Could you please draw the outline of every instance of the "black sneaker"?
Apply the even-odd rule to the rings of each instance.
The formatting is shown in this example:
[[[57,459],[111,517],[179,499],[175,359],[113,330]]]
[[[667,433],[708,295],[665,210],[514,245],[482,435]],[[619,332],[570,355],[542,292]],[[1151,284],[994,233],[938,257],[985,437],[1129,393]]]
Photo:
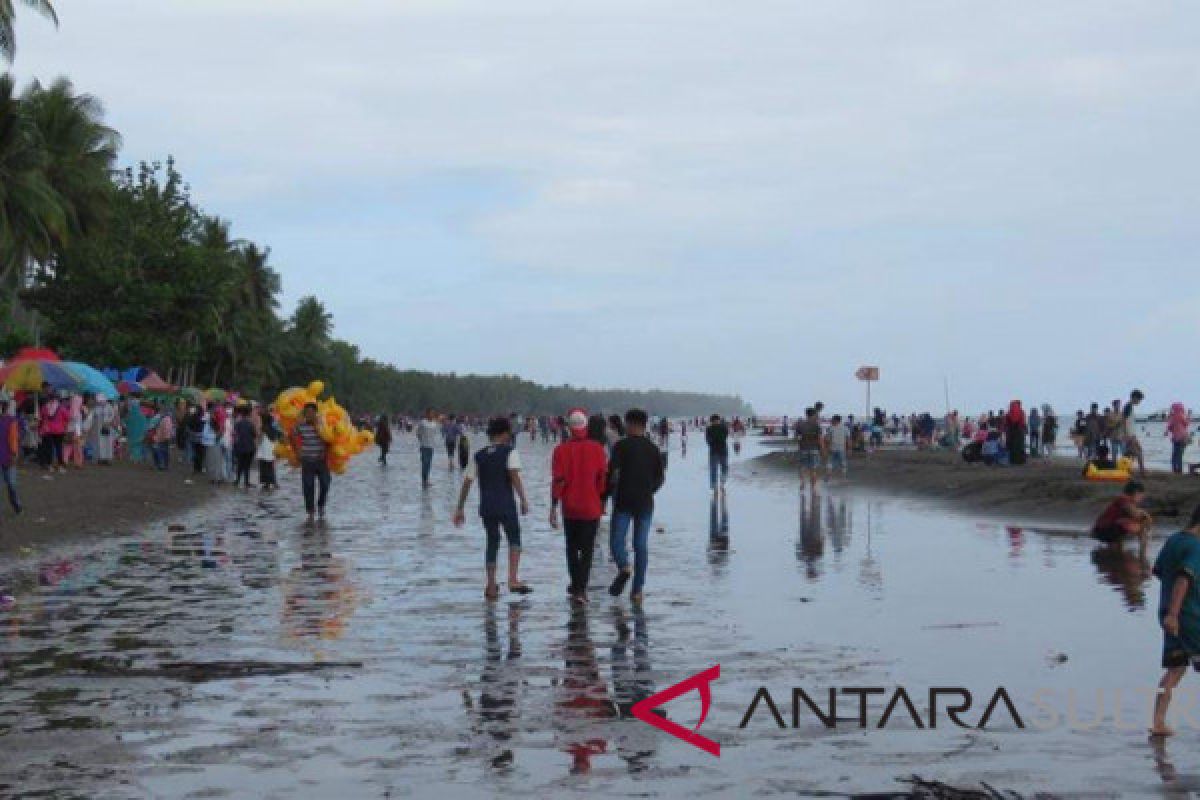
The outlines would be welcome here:
[[[616,597],[621,595],[631,575],[630,571],[620,570],[608,589],[610,596]]]

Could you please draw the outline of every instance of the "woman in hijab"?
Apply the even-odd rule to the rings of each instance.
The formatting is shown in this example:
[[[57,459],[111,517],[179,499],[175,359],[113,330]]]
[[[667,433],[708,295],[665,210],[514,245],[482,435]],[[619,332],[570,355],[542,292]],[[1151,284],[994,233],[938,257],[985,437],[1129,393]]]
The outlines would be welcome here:
[[[142,410],[140,401],[136,398],[130,398],[124,422],[127,439],[129,458],[132,463],[141,464],[145,459],[145,439],[147,428],[147,422]]]
[[[1166,425],[1166,435],[1171,439],[1172,445],[1171,465],[1172,471],[1177,474],[1183,474],[1184,454],[1191,440],[1190,428],[1191,422],[1190,416],[1182,403],[1176,402],[1171,406]]]
[[[1028,431],[1026,415],[1019,400],[1013,400],[1004,418],[1006,439],[1009,453],[1009,464],[1014,465],[1023,465],[1026,461],[1026,438]]]

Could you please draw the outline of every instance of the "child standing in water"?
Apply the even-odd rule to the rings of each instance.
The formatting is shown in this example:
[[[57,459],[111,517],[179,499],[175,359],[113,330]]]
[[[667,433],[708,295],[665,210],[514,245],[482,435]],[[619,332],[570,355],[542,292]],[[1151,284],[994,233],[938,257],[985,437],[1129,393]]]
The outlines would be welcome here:
[[[476,453],[466,469],[453,522],[457,528],[465,523],[465,504],[473,483],[478,480],[480,489],[480,513],[487,539],[485,558],[486,583],[485,596],[488,600],[497,599],[499,591],[495,576],[502,528],[508,543],[508,583],[510,592],[528,594],[532,589],[520,581],[518,573],[521,549],[520,528],[514,491],[520,502],[520,515],[529,514],[529,505],[521,477],[521,462],[519,453],[511,443],[511,424],[507,418],[498,417],[490,421],[487,430],[489,444]]]
[[[1200,506],[1192,514],[1187,528],[1172,535],[1164,545],[1155,562],[1153,573],[1161,582],[1159,617],[1164,634],[1162,665],[1165,669],[1154,704],[1152,736],[1162,737],[1172,735],[1174,731],[1166,725],[1166,716],[1173,692],[1190,666],[1200,671],[1200,587],[1196,586],[1200,572]]]

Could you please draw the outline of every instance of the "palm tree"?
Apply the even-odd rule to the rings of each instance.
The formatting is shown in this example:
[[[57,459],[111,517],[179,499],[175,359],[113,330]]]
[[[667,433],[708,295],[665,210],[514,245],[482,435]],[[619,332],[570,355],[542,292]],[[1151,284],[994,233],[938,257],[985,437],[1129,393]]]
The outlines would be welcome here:
[[[332,316],[315,296],[306,296],[299,301],[295,311],[287,322],[285,339],[286,359],[289,366],[285,378],[292,384],[299,385],[325,374],[330,365],[330,339],[332,331]]]
[[[306,296],[300,300],[289,322],[289,329],[299,345],[308,348],[326,349],[332,330],[332,316],[316,296]]]
[[[251,385],[260,387],[279,378],[278,359],[279,322],[275,315],[281,283],[279,275],[268,263],[270,248],[260,248],[253,243],[239,242],[235,250],[232,292],[228,298],[229,306],[224,318],[225,322],[219,341],[230,360],[230,376],[235,385],[241,388]]]
[[[67,225],[61,197],[47,178],[47,155],[36,127],[31,121],[21,100],[16,95],[11,74],[0,75],[0,288],[10,291],[14,312],[17,292],[23,287],[27,266],[33,260],[46,261],[66,236]]]
[[[13,0],[0,0],[0,57],[11,64],[15,54],[16,49],[14,24],[15,12]],[[49,0],[23,0],[24,5],[29,7],[48,18],[57,26],[58,18],[53,6]]]
[[[76,94],[69,80],[60,77],[47,89],[34,80],[22,95],[22,103],[30,121],[36,129],[46,157],[45,172],[48,181],[60,197],[70,236],[86,234],[100,222],[111,207],[112,171],[121,143],[120,134],[103,123],[104,112],[102,104],[93,95]]]

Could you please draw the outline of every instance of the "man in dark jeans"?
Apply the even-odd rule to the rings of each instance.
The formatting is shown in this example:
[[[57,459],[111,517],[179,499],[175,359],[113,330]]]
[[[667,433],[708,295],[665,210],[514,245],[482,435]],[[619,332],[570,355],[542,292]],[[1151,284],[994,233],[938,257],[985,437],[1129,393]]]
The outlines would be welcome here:
[[[654,507],[654,495],[665,481],[665,465],[658,447],[645,436],[648,414],[640,409],[632,409],[625,414],[626,436],[614,445],[608,472],[608,487],[613,496],[613,510],[610,533],[610,549],[619,571],[609,589],[610,596],[619,597],[632,574],[631,601],[641,604],[648,563],[648,545]],[[631,522],[634,528],[634,566],[630,568],[626,539]]]
[[[302,420],[293,427],[293,447],[300,460],[301,466],[302,488],[307,516],[311,522],[315,510],[323,519],[332,476],[326,462],[326,444],[322,436],[322,424],[318,416],[316,404],[310,402],[304,407]],[[314,499],[318,482],[319,494]]]
[[[559,506],[561,502],[566,544],[566,553],[570,582],[568,591],[574,603],[586,604],[588,583],[599,520],[602,516],[607,482],[607,457],[604,447],[587,436],[588,415],[583,409],[573,409],[566,419],[571,438],[555,448],[552,460],[552,505],[549,522],[553,529],[559,528]]]
[[[723,492],[728,474],[728,445],[729,429],[718,414],[713,414],[710,418],[710,423],[705,430],[705,437],[709,452],[710,489],[715,492],[720,488]]]
[[[203,440],[203,436],[205,425],[205,412],[198,406],[193,406],[186,420],[187,433],[190,439],[192,459],[193,473],[198,475],[203,473],[206,456],[206,450]]]

